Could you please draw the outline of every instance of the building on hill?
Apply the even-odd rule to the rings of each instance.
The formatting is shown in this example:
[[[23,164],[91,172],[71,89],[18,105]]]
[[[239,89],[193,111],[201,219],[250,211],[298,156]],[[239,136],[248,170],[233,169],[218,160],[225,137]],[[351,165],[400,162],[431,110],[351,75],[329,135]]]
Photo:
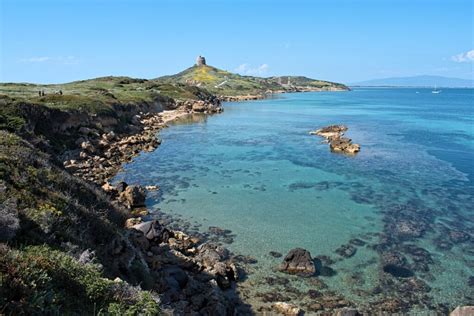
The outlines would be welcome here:
[[[196,60],[196,65],[199,66],[206,65],[206,61],[205,57],[201,56],[202,55],[199,55]]]

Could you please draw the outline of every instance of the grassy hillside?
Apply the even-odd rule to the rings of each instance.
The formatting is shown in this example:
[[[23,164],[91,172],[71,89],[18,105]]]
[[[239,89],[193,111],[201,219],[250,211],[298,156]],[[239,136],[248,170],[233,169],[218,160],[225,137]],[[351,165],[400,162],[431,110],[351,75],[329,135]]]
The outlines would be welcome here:
[[[26,102],[63,110],[81,110],[91,113],[108,113],[113,111],[113,105],[124,104],[152,103],[169,99],[178,100],[201,100],[210,98],[214,95],[223,96],[259,95],[273,92],[307,90],[344,90],[348,88],[341,84],[326,81],[316,80],[300,76],[292,76],[264,78],[234,74],[211,66],[204,65],[191,67],[175,75],[166,76],[151,80],[126,77],[104,77],[61,84],[49,84],[45,85],[25,83],[0,83],[0,102]],[[44,96],[39,93],[45,91]]]
[[[131,287],[124,282],[116,282],[106,278],[117,276],[134,284],[144,283],[151,278],[137,250],[130,244],[121,227],[128,211],[117,206],[98,188],[69,174],[56,164],[55,159],[14,134],[0,130],[0,313],[5,315],[22,314],[28,315],[37,314],[59,315],[64,314],[88,314],[137,315],[139,311],[144,315],[157,314],[158,306],[149,293]],[[123,255],[116,255],[117,245],[123,245]]]
[[[44,105],[51,108],[55,108],[63,110],[83,110],[90,113],[101,113],[111,111],[114,104],[130,104],[155,101],[170,98],[181,100],[196,100],[205,98],[210,96],[209,92],[194,86],[179,84],[173,84],[126,77],[102,77],[99,78],[62,84],[52,84],[46,85],[23,83],[0,83],[0,97],[7,97],[17,102],[27,102]],[[40,91],[45,91],[45,96],[38,95]]]
[[[300,76],[295,76],[275,77],[265,78],[249,76],[243,76],[225,71],[208,65],[201,66],[193,66],[175,75],[161,77],[154,80],[155,82],[173,84],[177,83],[197,86],[205,89],[217,95],[230,96],[245,95],[249,94],[254,95],[280,91],[292,91],[300,89],[340,89],[344,90],[348,88],[342,84],[319,80],[316,80]]]

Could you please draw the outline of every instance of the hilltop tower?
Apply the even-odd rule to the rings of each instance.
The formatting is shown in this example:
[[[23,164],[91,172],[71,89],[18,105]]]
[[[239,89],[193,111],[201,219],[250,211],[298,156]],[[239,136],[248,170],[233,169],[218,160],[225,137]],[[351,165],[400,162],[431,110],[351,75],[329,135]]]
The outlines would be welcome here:
[[[197,66],[201,66],[206,65],[206,60],[203,56],[199,55],[196,60],[196,64]]]

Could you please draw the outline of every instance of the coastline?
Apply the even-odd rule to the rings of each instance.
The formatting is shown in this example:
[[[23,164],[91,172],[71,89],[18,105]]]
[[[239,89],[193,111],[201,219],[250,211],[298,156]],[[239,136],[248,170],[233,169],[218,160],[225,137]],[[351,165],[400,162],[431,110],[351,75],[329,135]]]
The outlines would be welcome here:
[[[73,150],[65,154],[66,160],[64,166],[78,178],[82,178],[98,186],[96,196],[105,193],[117,206],[127,208],[126,220],[120,223],[120,234],[126,234],[131,243],[135,245],[146,264],[153,273],[160,273],[157,283],[171,289],[160,288],[159,293],[165,310],[170,313],[175,307],[179,312],[183,304],[189,304],[194,311],[205,307],[190,300],[197,294],[188,292],[187,283],[189,279],[201,289],[201,296],[213,289],[218,298],[204,308],[223,308],[227,311],[235,311],[236,306],[239,311],[254,312],[266,312],[281,308],[295,308],[291,305],[280,305],[289,297],[278,292],[274,285],[284,285],[285,290],[294,291],[286,276],[270,274],[264,280],[272,287],[268,292],[255,294],[252,290],[253,284],[240,283],[236,281],[247,279],[244,275],[252,273],[253,258],[232,253],[221,245],[227,243],[234,236],[226,228],[209,227],[209,233],[195,234],[184,221],[158,211],[153,219],[144,207],[146,192],[158,189],[120,183],[113,187],[108,181],[128,162],[143,152],[155,150],[160,144],[157,133],[168,124],[192,114],[205,115],[222,112],[219,99],[218,102],[184,101],[168,110],[147,112],[143,111],[133,115],[131,125],[122,133],[114,133],[115,124],[113,130],[98,128],[98,123],[105,123],[107,119],[102,118],[98,121],[89,121],[73,128],[80,131],[74,140],[79,149]],[[295,292],[292,294],[304,296],[320,295],[317,299],[318,303],[310,306],[301,305],[307,311],[323,311],[327,313],[334,313],[353,305],[342,296],[312,293]],[[324,282],[316,278],[312,278],[309,285],[317,287],[324,286]],[[358,312],[366,312],[372,309],[360,306]],[[176,296],[177,292],[186,294],[186,298]],[[82,117],[76,112],[71,112],[72,117]],[[401,303],[393,302],[393,311]],[[69,126],[70,121],[66,120],[62,124]],[[252,300],[252,306],[245,305]],[[81,159],[71,159],[75,155]],[[250,96],[241,96],[242,100]],[[242,303],[241,297],[247,301]],[[154,221],[155,217],[161,221]]]
[[[241,287],[239,283],[238,286],[244,294],[243,295],[246,299],[265,300],[267,301],[266,306],[259,306],[263,309],[258,309],[259,312],[268,311],[272,310],[272,305],[275,300],[279,301],[281,299],[287,299],[288,296],[280,295],[273,290],[266,292],[261,298],[257,298],[254,296],[252,291],[248,291],[249,288]],[[314,304],[314,311],[323,310],[326,312],[336,313],[337,311],[345,306],[354,306],[350,302],[339,296],[328,297],[326,302],[326,296],[324,293],[324,303],[320,305]],[[377,307],[389,310],[396,312],[398,308],[409,308],[410,304],[415,304],[413,300],[408,304],[402,302],[404,301],[396,300],[391,301],[389,300],[379,301]],[[276,284],[281,285],[279,282],[286,282],[285,277],[269,275],[268,280],[268,284],[272,286]],[[407,280],[418,287],[422,287],[424,283],[413,280]],[[359,312],[367,312],[371,310],[366,306],[365,308],[359,306]],[[341,249],[341,252],[346,255],[346,252],[351,246],[347,245],[348,248]],[[294,290],[291,286],[287,286],[289,291]],[[251,261],[253,258],[247,258],[246,261]],[[307,306],[305,306],[306,311],[310,311]],[[251,274],[251,268],[248,273]],[[307,295],[311,295],[308,291]],[[358,242],[356,239],[354,242]],[[305,295],[306,293],[300,294]]]

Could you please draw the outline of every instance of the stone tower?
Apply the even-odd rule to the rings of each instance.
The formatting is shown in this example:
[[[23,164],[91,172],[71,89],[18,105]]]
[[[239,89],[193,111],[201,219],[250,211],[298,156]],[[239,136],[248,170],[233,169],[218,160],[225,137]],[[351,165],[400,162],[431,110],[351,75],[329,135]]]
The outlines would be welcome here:
[[[199,66],[206,65],[206,61],[204,57],[200,55],[199,55],[196,60],[196,65]]]

